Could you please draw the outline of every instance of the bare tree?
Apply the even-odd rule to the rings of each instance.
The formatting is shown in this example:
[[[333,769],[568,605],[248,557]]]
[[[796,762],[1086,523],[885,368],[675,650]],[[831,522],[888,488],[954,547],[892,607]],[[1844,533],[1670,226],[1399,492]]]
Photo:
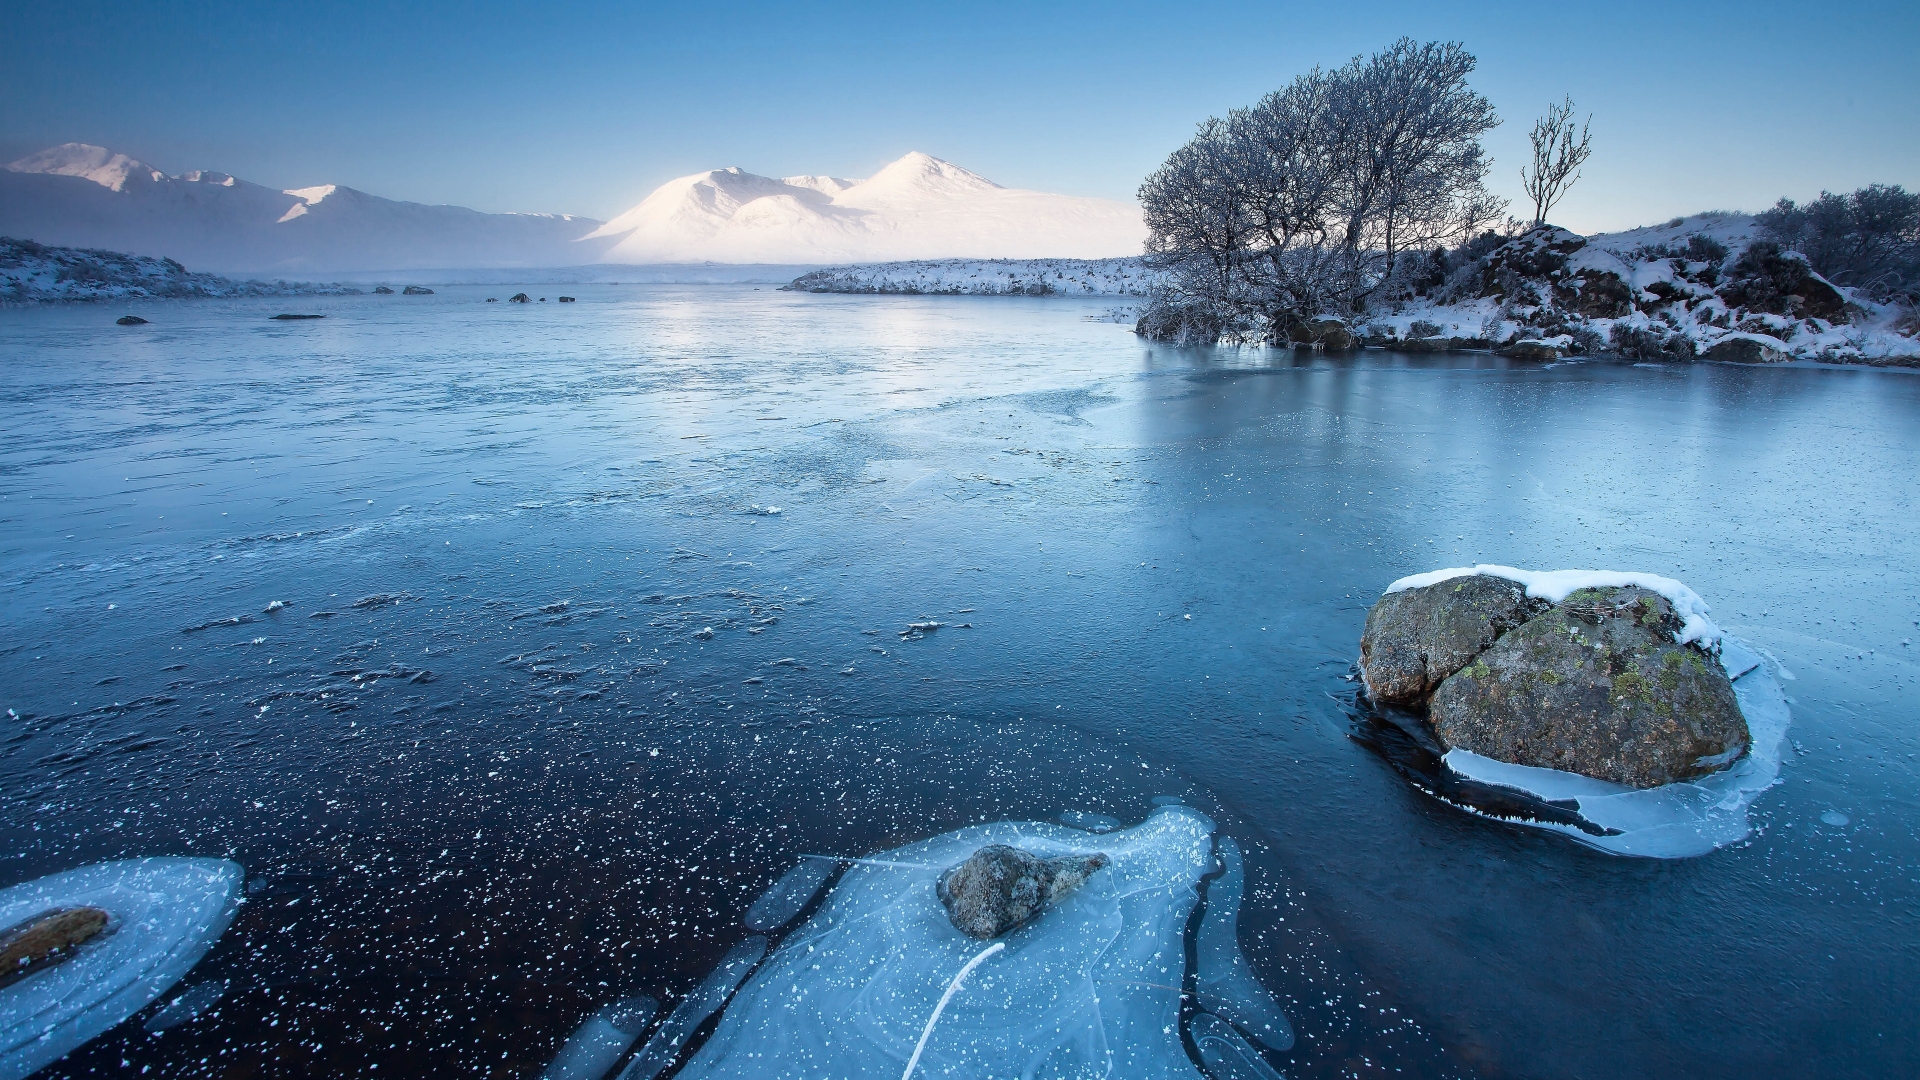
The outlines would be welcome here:
[[[1572,123],[1574,104],[1568,96],[1562,104],[1549,106],[1547,113],[1537,121],[1530,134],[1533,156],[1531,170],[1523,166],[1521,173],[1525,192],[1535,205],[1534,226],[1543,225],[1551,209],[1579,177],[1579,170],[1590,154],[1590,115],[1577,131]]]
[[[1282,338],[1296,319],[1323,313],[1353,313],[1397,277],[1401,254],[1469,235],[1502,207],[1482,186],[1488,165],[1478,137],[1499,122],[1488,102],[1465,85],[1475,59],[1458,44],[1400,40],[1382,52],[1331,71],[1315,69],[1251,107],[1206,121],[1140,188],[1151,261],[1167,272],[1167,286],[1142,315],[1140,333],[1180,340]]]

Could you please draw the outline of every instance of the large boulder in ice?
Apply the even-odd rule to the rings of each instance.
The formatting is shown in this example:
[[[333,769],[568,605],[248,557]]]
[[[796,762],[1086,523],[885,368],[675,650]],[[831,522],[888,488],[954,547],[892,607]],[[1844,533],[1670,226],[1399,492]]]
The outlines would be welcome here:
[[[897,1076],[917,1054],[916,1077],[1100,1076],[1198,1079],[1181,1037],[1182,985],[1186,969],[1186,933],[1202,877],[1214,869],[1212,823],[1191,808],[1169,804],[1132,828],[1100,835],[1040,822],[1000,822],[969,827],[853,863],[810,919],[789,935],[736,994],[710,1037],[678,1074],[678,1078]],[[1107,855],[1110,863],[1038,916],[987,945],[955,927],[937,893],[940,878],[991,844],[1008,845],[1047,859]]]
[[[1422,704],[1439,685],[1489,647],[1504,633],[1524,622],[1535,607],[1520,583],[1490,574],[1452,578],[1427,586],[1388,592],[1370,610],[1361,644],[1360,668],[1369,695],[1375,702],[1412,706]]]
[[[1500,637],[1491,647],[1447,676],[1432,696],[1429,717],[1435,734],[1448,749],[1462,749],[1502,762],[1565,771],[1642,789],[1698,777],[1723,768],[1746,751],[1751,739],[1726,672],[1695,644],[1675,641],[1683,623],[1666,597],[1646,587],[1628,586],[1581,589]]]
[[[1022,925],[1084,884],[1092,874],[1108,864],[1106,854],[1070,855],[1047,859],[1007,844],[984,845],[969,858],[940,877],[935,888],[954,926],[972,937],[989,940]]]

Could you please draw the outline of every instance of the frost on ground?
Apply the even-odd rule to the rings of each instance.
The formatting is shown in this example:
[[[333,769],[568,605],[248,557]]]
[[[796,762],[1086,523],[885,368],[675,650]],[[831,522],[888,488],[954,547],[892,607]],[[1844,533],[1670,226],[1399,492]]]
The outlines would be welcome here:
[[[782,288],[788,291],[835,293],[926,295],[1129,296],[1146,296],[1157,277],[1140,257],[1091,260],[1057,259],[988,260],[959,259],[898,262],[829,268],[803,275]]]
[[[24,302],[117,300],[163,298],[228,298],[232,297],[359,294],[360,290],[349,286],[283,282],[237,281],[211,274],[190,272],[173,260],[98,250],[43,245],[29,240],[0,238],[0,301]]]

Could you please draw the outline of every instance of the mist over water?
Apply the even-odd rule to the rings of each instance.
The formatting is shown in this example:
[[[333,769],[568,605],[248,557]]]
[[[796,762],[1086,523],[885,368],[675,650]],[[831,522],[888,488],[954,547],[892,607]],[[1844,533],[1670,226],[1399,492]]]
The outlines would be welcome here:
[[[682,995],[740,939],[747,905],[804,854],[865,855],[978,822],[1092,812],[1138,823],[1161,793],[1183,796],[1248,851],[1241,944],[1300,1036],[1282,1063],[1290,1076],[1895,1076],[1920,1059],[1912,1017],[1920,969],[1915,713],[1920,380],[1890,371],[1580,363],[1162,348],[1102,321],[1097,301],[801,296],[742,286],[574,286],[579,304],[483,304],[520,287],[447,287],[434,296],[154,304],[128,329],[106,308],[17,309],[0,322],[0,705],[0,886],[114,857],[230,856],[248,870],[248,904],[186,984],[228,982],[200,1016],[149,1037],[139,1015],[43,1074],[537,1074],[585,1016],[628,994]],[[1368,607],[1397,576],[1472,563],[1654,571],[1690,584],[1729,632],[1770,651],[1791,676],[1793,750],[1745,845],[1674,863],[1614,858],[1542,831],[1472,817],[1416,791],[1350,736],[1348,673]],[[268,322],[283,309],[326,313],[320,321]]]

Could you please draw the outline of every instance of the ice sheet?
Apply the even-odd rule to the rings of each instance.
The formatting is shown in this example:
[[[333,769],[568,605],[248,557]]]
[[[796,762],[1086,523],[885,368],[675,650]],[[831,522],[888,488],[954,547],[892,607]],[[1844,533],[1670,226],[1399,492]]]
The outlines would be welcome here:
[[[1775,676],[1776,665],[1759,661],[1759,654],[1744,642],[1728,638],[1722,652],[1722,662],[1732,678],[1736,699],[1749,727],[1750,751],[1728,768],[1698,780],[1639,790],[1556,770],[1511,765],[1455,748],[1442,759],[1452,771],[1476,780],[1516,789],[1548,801],[1574,800],[1580,817],[1618,834],[1596,836],[1573,827],[1550,822],[1524,822],[1542,828],[1557,829],[1582,842],[1618,854],[1668,858],[1693,857],[1744,839],[1750,832],[1746,808],[1779,777],[1781,747],[1791,720],[1786,698]]]
[[[149,858],[95,864],[0,890],[0,926],[11,926],[52,908],[94,906],[109,912],[108,933],[83,946],[74,957],[0,989],[0,1080],[18,1080],[54,1061],[137,1012],[164,993],[192,968],[225,930],[238,907],[243,874],[241,866],[225,859]]]
[[[1207,907],[1196,936],[1196,993],[1200,1007],[1232,1022],[1265,1046],[1280,1052],[1291,1048],[1295,1039],[1290,1023],[1269,991],[1258,981],[1240,949],[1237,936],[1237,915],[1244,894],[1245,876],[1241,850],[1231,837],[1222,837],[1218,846],[1223,873],[1209,884]]]
[[[1482,575],[1496,576],[1523,584],[1529,596],[1558,604],[1574,591],[1587,588],[1637,586],[1651,590],[1667,598],[1684,626],[1675,636],[1678,643],[1697,642],[1704,648],[1714,648],[1722,638],[1721,630],[1708,618],[1709,606],[1693,590],[1673,579],[1647,573],[1585,570],[1533,571],[1481,563],[1473,567],[1441,569],[1397,579],[1384,590],[1388,594],[1408,589],[1421,588],[1459,577]]]
[[[1197,1077],[1179,1036],[1180,986],[1185,968],[1184,933],[1200,877],[1212,867],[1211,821],[1184,806],[1164,806],[1134,828],[1099,836],[1049,823],[1000,822],[966,828],[854,863],[814,917],[790,936],[734,999],[711,1038],[678,1075],[688,1078],[743,1077],[900,1076],[941,996],[982,947],[953,927],[933,890],[938,875],[989,842],[1018,846],[1044,857],[1105,852],[1113,861],[1062,902],[1000,940],[1007,948],[983,960],[956,991],[927,1040],[916,1077],[1058,1076]]]

